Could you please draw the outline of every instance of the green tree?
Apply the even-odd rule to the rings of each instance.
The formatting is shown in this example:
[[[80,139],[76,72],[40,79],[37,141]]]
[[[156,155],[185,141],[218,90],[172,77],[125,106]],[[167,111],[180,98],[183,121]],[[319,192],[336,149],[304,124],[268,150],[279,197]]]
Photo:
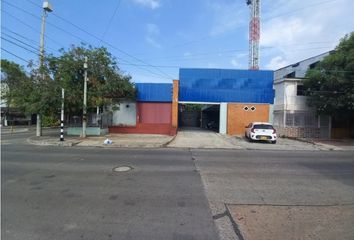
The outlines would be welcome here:
[[[8,107],[15,107],[21,109],[26,114],[34,114],[34,113],[48,117],[53,118],[57,115],[57,111],[60,103],[59,86],[50,78],[46,65],[41,69],[34,68],[33,64],[29,64],[29,68],[32,68],[31,73],[27,75],[22,67],[16,63],[3,59],[1,60],[2,88],[1,97],[6,103]]]
[[[1,59],[1,99],[5,102],[8,107],[20,107],[22,102],[22,97],[27,89],[27,87],[30,81],[23,68],[23,67],[16,63],[9,61],[5,59]]]
[[[354,118],[354,31],[350,34],[346,35],[335,49],[332,54],[324,58],[324,60],[318,63],[315,68],[308,70],[306,75],[307,79],[304,82],[304,86],[307,91],[309,105],[317,109],[318,114],[324,114],[338,117],[349,120]]]
[[[106,48],[94,48],[90,46],[80,45],[82,46],[72,46],[69,50],[61,49],[60,51],[61,55],[57,57],[51,56],[48,58],[50,74],[54,76],[55,81],[59,83],[59,85],[65,89],[66,110],[68,114],[77,114],[81,113],[83,106],[84,60],[86,56],[88,59],[88,100],[87,98],[88,109],[101,106],[111,98],[135,98],[135,90],[134,86],[131,82],[131,77],[123,75],[120,71],[114,57],[108,52]]]

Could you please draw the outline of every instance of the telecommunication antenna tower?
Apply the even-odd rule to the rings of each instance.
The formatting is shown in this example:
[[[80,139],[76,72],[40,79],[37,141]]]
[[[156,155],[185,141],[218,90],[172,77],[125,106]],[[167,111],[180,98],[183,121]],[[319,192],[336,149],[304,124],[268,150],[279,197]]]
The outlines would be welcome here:
[[[249,69],[256,70],[260,69],[259,68],[259,51],[260,29],[260,1],[262,0],[246,0],[246,2],[250,9],[250,14],[249,35]]]

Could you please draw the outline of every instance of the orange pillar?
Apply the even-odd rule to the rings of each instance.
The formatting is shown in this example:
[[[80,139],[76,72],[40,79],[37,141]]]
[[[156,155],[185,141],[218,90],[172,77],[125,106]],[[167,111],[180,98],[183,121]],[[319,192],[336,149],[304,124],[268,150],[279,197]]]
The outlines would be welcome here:
[[[172,105],[172,127],[177,129],[178,125],[178,103],[179,85],[179,80],[173,80],[173,88]]]

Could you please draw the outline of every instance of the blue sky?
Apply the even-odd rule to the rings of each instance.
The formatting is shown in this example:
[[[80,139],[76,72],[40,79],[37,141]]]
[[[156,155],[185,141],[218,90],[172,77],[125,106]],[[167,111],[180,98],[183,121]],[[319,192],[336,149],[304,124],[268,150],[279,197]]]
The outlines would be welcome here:
[[[173,79],[178,79],[178,69],[183,67],[242,69],[248,69],[248,32],[249,10],[244,0],[106,0],[102,1],[86,0],[50,0],[55,12],[49,14],[47,19],[45,44],[46,52],[56,54],[59,48],[65,48],[85,42],[95,47],[105,46],[117,59],[122,72],[131,75],[134,82],[169,82]],[[344,35],[354,30],[354,0],[263,0],[261,11],[261,34],[260,69],[275,69],[333,49]],[[1,58],[7,58],[25,66],[27,64],[24,60],[37,60],[40,30],[41,0],[1,0],[1,48]]]

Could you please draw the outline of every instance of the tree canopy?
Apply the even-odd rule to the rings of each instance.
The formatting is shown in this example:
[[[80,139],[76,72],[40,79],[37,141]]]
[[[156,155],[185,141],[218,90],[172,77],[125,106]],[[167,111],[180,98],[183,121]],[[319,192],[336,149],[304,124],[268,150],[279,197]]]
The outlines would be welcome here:
[[[1,59],[1,98],[6,101],[7,106],[17,105],[22,99],[18,99],[19,93],[18,91],[20,91],[29,79],[27,78],[29,78],[26,74],[22,66],[21,66],[16,63],[9,61],[5,59]]]
[[[324,60],[318,63],[315,68],[308,70],[306,76],[307,78],[304,82],[304,86],[307,91],[309,105],[317,109],[318,114],[326,114],[332,116],[339,116],[342,118],[348,118],[350,119],[354,117],[354,32],[347,35],[341,40],[339,44],[331,54],[324,58]]]
[[[59,56],[48,56],[45,58],[44,67],[39,69],[33,66],[29,66],[31,70],[30,74],[26,74],[23,68],[18,64],[5,60],[1,60],[2,86],[2,98],[10,105],[21,108],[27,113],[37,113],[45,115],[53,115],[57,114],[60,107],[61,98],[60,89],[65,88],[65,109],[68,114],[81,114],[83,107],[84,63],[84,58],[88,57],[88,108],[92,107],[101,106],[112,98],[135,98],[135,90],[134,86],[131,82],[131,77],[121,73],[114,57],[108,52],[106,48],[94,48],[90,46],[80,45],[82,46],[73,46],[67,50],[61,48]]]
[[[83,45],[78,47],[74,46],[67,50],[63,49],[60,50],[61,55],[58,57],[51,56],[48,58],[49,72],[65,91],[66,101],[69,108],[69,112],[76,113],[82,109],[83,99],[84,67],[83,68],[85,56],[88,58],[88,104],[88,108],[90,108],[103,105],[109,98],[135,98],[135,90],[134,85],[130,82],[131,77],[122,74],[119,69],[115,58],[108,52],[106,48],[95,48]]]

